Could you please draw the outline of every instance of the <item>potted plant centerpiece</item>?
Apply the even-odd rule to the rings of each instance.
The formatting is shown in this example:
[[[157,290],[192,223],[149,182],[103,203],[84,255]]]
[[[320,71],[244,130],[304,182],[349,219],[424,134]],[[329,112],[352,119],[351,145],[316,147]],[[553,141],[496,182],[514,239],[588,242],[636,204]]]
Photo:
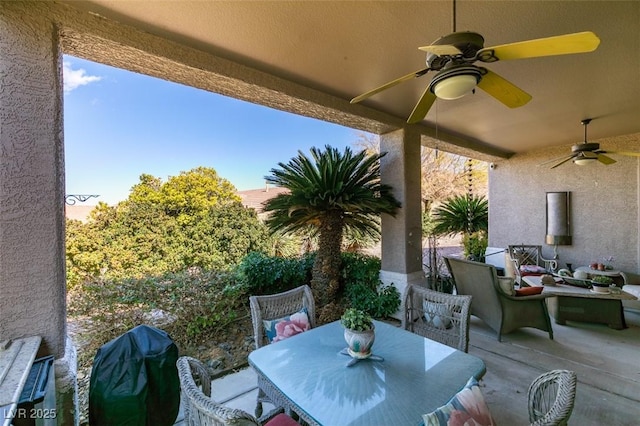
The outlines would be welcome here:
[[[592,289],[596,292],[605,293],[609,293],[609,286],[613,283],[613,279],[607,276],[597,275],[592,278],[591,281],[592,285]]]
[[[367,313],[361,310],[353,308],[348,308],[341,318],[341,324],[345,327],[344,336],[348,346],[348,354],[354,358],[363,359],[371,357],[371,349],[375,340],[374,325],[371,316]]]

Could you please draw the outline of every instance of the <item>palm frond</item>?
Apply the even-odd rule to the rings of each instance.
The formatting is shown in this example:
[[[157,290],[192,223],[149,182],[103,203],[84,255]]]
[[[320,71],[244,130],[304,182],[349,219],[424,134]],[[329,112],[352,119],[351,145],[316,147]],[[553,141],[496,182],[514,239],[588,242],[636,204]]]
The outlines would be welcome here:
[[[309,225],[321,223],[326,213],[338,211],[342,213],[345,226],[373,235],[379,232],[379,213],[394,214],[401,205],[393,196],[391,187],[380,182],[380,159],[386,154],[369,154],[365,151],[354,153],[348,146],[342,153],[337,149],[327,145],[323,151],[313,146],[310,151],[310,157],[301,152],[287,163],[278,163],[279,168],[271,169],[271,175],[266,177],[267,182],[289,189],[289,193],[280,195],[268,201],[265,205],[265,211],[271,212],[266,224],[274,230],[299,230]]]
[[[450,198],[434,210],[433,217],[435,225],[433,229],[433,234],[447,234],[451,235],[459,233],[469,233],[488,230],[488,202],[484,197],[480,197],[468,195],[460,195]]]

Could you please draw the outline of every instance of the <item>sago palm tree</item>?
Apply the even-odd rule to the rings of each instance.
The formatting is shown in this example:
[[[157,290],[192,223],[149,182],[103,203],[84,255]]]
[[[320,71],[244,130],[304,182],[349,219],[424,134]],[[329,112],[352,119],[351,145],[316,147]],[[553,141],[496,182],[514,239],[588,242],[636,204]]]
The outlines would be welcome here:
[[[452,235],[461,233],[463,237],[464,252],[468,259],[480,261],[484,261],[484,256],[487,245],[487,240],[486,236],[488,229],[488,202],[485,197],[480,197],[469,194],[452,197],[448,199],[434,210],[433,217],[434,226],[432,232],[435,236],[445,234]]]
[[[432,231],[435,234],[447,234],[452,235],[460,233],[471,233],[488,230],[488,203],[486,198],[467,194],[465,195],[458,195],[448,199],[434,210],[433,215],[433,221],[435,225]]]
[[[311,159],[301,152],[286,164],[279,162],[279,168],[270,169],[271,175],[266,177],[267,182],[289,189],[290,193],[283,193],[265,202],[265,211],[270,213],[266,222],[272,231],[294,232],[299,231],[309,232],[318,236],[318,249],[312,271],[311,286],[320,309],[320,320],[335,319],[336,312],[332,312],[339,292],[339,280],[341,261],[341,245],[345,231],[352,231],[367,235],[375,236],[379,235],[380,213],[395,215],[400,204],[392,194],[390,186],[380,183],[380,160],[385,154],[368,154],[364,151],[354,154],[348,146],[343,153],[327,145],[323,151],[315,147],[311,148]]]

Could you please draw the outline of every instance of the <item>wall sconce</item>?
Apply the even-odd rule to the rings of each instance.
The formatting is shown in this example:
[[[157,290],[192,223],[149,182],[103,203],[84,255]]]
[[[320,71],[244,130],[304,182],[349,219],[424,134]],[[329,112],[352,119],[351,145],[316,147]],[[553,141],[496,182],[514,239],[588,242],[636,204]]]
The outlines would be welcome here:
[[[570,192],[546,192],[546,236],[545,240],[546,244],[555,246],[560,245],[571,245],[572,241],[570,225]]]

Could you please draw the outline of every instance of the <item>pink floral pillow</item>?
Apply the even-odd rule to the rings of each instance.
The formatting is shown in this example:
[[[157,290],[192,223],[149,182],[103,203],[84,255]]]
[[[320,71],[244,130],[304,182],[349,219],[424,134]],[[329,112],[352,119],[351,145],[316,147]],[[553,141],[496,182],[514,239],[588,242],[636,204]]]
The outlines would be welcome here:
[[[301,310],[289,316],[273,320],[263,320],[265,334],[269,342],[272,343],[280,341],[297,334],[301,333],[310,329],[310,324],[308,316],[308,312],[306,308],[302,308]]]
[[[474,377],[471,377],[463,389],[456,394],[447,404],[430,413],[423,415],[423,425],[428,426],[494,426],[493,420],[484,399],[477,381]]]
[[[521,265],[520,268],[521,276],[539,275],[547,273],[547,271],[543,267],[536,265],[532,265],[524,264],[526,265]]]

